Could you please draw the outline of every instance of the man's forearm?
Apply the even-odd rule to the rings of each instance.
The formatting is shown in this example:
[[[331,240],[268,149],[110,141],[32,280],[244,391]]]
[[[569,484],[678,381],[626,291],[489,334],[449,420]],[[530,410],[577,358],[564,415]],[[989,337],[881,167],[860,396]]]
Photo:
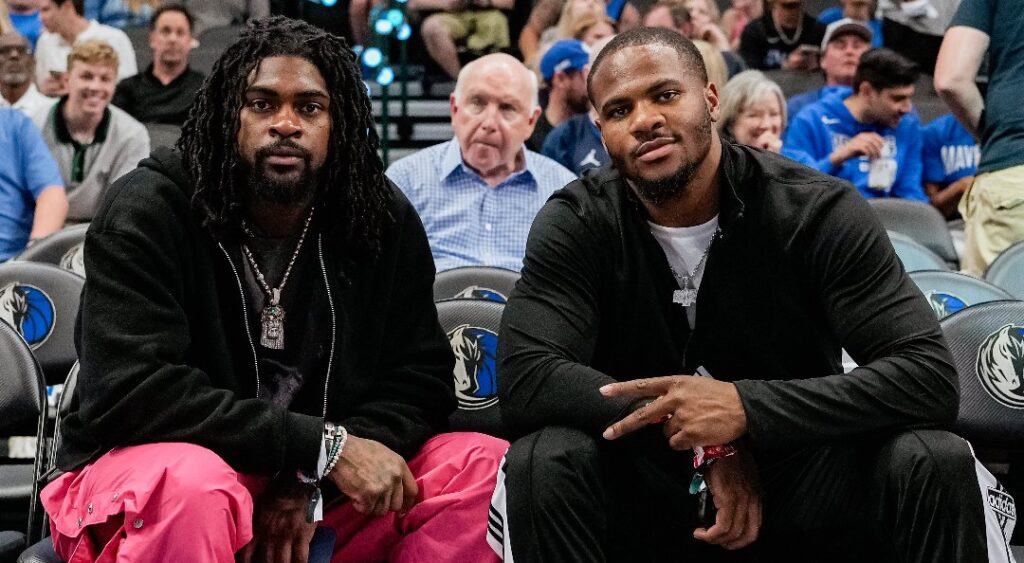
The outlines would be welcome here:
[[[978,136],[984,100],[975,82],[982,58],[989,45],[989,36],[980,30],[963,26],[956,26],[949,29],[943,41],[936,63],[934,85],[939,95],[966,129],[976,137]]]
[[[37,199],[30,239],[34,240],[49,235],[63,227],[68,211],[68,205],[64,188],[60,186],[51,186],[44,189]]]

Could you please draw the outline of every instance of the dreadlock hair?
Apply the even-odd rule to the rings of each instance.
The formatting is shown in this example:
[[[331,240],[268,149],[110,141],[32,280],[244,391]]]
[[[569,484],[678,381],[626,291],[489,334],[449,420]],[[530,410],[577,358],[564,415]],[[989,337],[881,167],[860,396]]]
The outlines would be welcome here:
[[[318,214],[327,219],[319,223],[333,244],[345,247],[350,258],[361,256],[375,257],[379,252],[382,229],[393,220],[390,211],[392,193],[384,176],[382,163],[377,154],[378,144],[367,91],[353,53],[344,39],[301,21],[273,15],[252,22],[216,62],[197,95],[176,146],[181,154],[184,167],[195,188],[191,204],[207,230],[217,238],[236,238],[240,236],[243,206],[249,187],[241,172],[246,169],[237,148],[239,120],[250,75],[266,57],[293,56],[304,58],[318,68],[328,86],[330,100],[331,134],[316,198]]]

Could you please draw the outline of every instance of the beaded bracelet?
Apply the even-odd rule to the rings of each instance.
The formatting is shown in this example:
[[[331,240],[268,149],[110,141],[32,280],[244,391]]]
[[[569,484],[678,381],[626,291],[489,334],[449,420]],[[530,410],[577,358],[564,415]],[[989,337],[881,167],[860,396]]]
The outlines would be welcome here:
[[[347,430],[342,426],[338,425],[334,427],[337,435],[333,438],[327,464],[324,470],[324,476],[329,475],[339,461],[348,437]]]

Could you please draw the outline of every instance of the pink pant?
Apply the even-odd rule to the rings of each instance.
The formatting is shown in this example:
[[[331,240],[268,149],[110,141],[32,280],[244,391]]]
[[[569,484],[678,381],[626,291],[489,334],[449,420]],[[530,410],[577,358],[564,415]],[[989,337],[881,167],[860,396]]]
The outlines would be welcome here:
[[[42,491],[42,502],[51,519],[50,527],[56,552],[68,563],[127,562],[233,563],[235,553],[252,539],[253,500],[265,479],[237,473],[212,451],[187,443],[158,443],[114,449],[82,469],[61,476]],[[419,486],[421,500],[402,518],[394,512],[382,517],[367,517],[358,512],[342,499],[327,507],[322,525],[335,529],[338,538],[332,562],[423,561],[489,562],[499,560],[486,541],[488,508],[499,464],[508,446],[507,442],[482,434],[448,433],[432,437],[408,464]]]

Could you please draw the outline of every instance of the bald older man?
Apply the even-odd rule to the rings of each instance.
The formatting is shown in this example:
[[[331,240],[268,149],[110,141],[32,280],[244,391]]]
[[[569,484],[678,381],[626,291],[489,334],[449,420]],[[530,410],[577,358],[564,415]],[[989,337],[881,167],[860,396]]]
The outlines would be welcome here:
[[[425,149],[393,164],[386,174],[409,198],[423,222],[438,271],[469,265],[495,266],[518,271],[522,266],[528,232],[536,213],[551,194],[575,179],[574,174],[553,160],[526,149],[524,143],[531,133],[541,112],[537,99],[537,79],[520,61],[506,54],[492,54],[473,61],[461,70],[450,103],[454,139]]]

